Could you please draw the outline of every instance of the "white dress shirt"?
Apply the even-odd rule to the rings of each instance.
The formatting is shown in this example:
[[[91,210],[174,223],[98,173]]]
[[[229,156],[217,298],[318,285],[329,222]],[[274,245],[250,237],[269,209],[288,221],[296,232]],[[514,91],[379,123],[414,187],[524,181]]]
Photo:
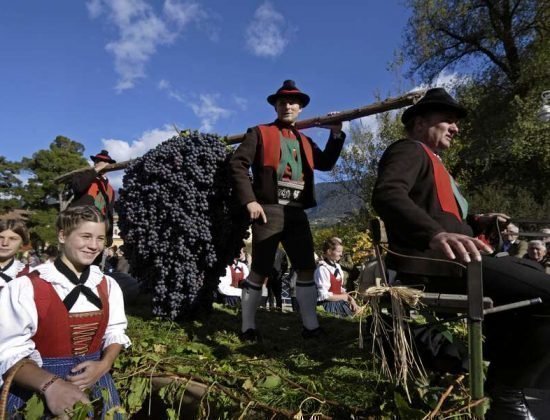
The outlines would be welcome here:
[[[14,260],[10,267],[5,271],[2,272],[13,279],[16,277],[19,272],[25,268],[25,264],[18,260]],[[8,284],[1,276],[0,279],[0,290],[5,286]]]

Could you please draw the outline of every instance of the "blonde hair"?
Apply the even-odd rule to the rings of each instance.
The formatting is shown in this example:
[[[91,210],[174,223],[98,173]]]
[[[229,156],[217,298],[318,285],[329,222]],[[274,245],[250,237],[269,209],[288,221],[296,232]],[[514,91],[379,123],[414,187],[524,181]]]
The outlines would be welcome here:
[[[94,206],[76,206],[74,207],[69,207],[58,215],[56,223],[57,232],[63,231],[66,237],[82,223],[86,222],[105,223],[105,219],[99,210]]]
[[[343,246],[342,240],[340,238],[336,237],[333,237],[326,239],[323,245],[323,253],[327,252],[327,251],[335,249],[338,246]]]

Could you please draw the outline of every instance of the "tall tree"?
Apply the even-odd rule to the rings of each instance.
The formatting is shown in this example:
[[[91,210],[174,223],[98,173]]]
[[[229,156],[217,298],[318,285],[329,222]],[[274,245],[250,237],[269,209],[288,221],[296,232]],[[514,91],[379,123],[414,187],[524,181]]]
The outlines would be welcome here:
[[[19,190],[21,186],[21,180],[16,176],[19,174],[20,166],[18,163],[8,161],[4,156],[0,156],[0,214],[7,212],[16,208],[20,207]]]
[[[545,37],[550,29],[550,0],[409,0],[408,4],[413,12],[405,31],[405,55],[411,62],[411,74],[418,73],[423,79],[432,80],[444,69],[451,70],[460,64],[468,64],[468,60],[473,60],[480,71],[495,67],[516,92],[523,92],[523,58],[528,52],[528,48],[536,38]]]
[[[47,149],[40,150],[34,153],[32,158],[24,158],[22,162],[23,168],[28,171],[31,175],[21,194],[26,208],[32,211],[29,222],[31,229],[31,236],[37,245],[55,241],[55,219],[57,212],[59,193],[63,190],[63,185],[57,185],[52,181],[58,176],[87,165],[87,160],[83,157],[84,148],[82,144],[63,136],[57,136]]]

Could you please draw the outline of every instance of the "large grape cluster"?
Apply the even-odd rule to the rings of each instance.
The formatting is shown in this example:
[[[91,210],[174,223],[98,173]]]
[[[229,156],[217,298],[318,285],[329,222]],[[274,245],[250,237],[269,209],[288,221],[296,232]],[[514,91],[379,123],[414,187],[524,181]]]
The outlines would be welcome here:
[[[232,200],[228,164],[231,151],[217,135],[200,133],[196,131],[185,131],[161,144],[133,162],[126,170],[118,204],[120,233],[124,240],[124,250],[134,276],[145,281],[153,291],[153,310],[155,315],[177,319],[190,319],[210,309],[220,276],[224,274],[226,265],[240,252],[247,230],[245,218],[237,216]]]

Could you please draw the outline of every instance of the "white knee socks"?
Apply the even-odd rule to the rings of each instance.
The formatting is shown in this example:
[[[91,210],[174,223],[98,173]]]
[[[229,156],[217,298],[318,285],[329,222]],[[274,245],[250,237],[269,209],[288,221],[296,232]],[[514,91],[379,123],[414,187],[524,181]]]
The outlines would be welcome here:
[[[241,298],[242,316],[242,324],[241,331],[245,332],[249,329],[256,329],[255,322],[255,316],[257,308],[259,305],[262,295],[262,287],[254,284],[247,281],[244,286],[242,292]]]
[[[317,300],[318,294],[316,286],[314,282],[310,280],[309,282],[296,281],[296,295],[303,324],[303,326],[309,330],[313,330],[319,327],[316,311]]]

